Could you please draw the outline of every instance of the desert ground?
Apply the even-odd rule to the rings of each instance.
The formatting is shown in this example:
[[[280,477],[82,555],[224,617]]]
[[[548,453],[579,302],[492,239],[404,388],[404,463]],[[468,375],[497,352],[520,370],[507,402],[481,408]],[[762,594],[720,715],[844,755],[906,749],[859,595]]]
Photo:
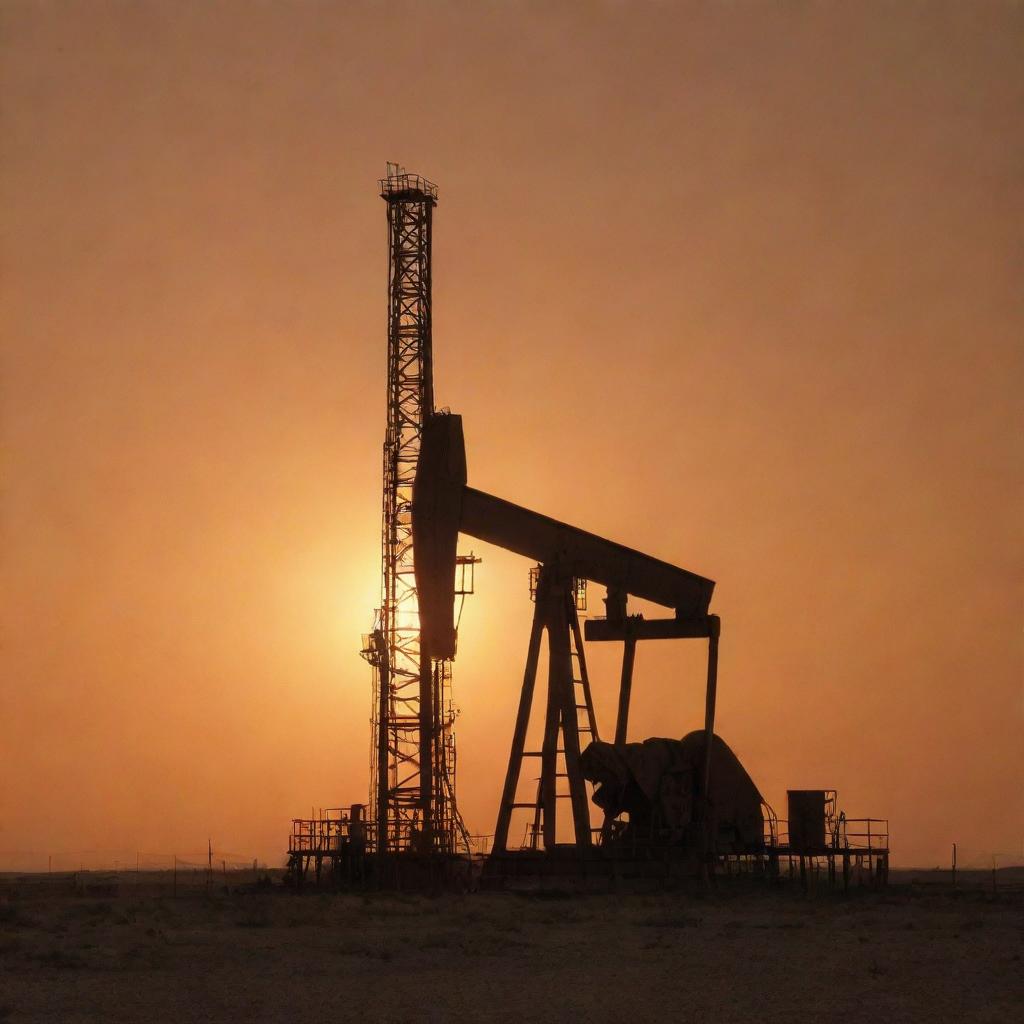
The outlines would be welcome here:
[[[1018,1021],[1024,1018],[1024,895],[1014,879],[1003,879],[994,893],[980,876],[961,885],[921,884],[896,875],[888,890],[802,893],[798,886],[726,885],[703,889],[574,895],[560,889],[452,894],[290,892],[278,883],[260,887],[240,876],[171,890],[167,876],[130,879],[30,876],[0,878],[0,1020],[6,1022],[413,1021],[761,1021]]]

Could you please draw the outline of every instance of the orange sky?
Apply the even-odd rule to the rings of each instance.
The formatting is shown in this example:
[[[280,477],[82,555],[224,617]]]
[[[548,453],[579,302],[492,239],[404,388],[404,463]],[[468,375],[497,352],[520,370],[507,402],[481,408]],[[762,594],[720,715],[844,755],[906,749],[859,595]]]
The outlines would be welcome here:
[[[1021,5],[635,4],[488,4],[192,3],[7,2],[0,7],[2,194],[3,677],[0,692],[0,866],[45,865],[47,853],[221,848],[280,862],[291,816],[366,797],[371,678],[357,651],[379,596],[380,447],[384,426],[386,231],[376,181],[391,158],[439,182],[434,271],[436,401],[464,415],[471,483],[717,579],[714,608],[723,618],[718,728],[781,814],[787,787],[836,787],[848,814],[890,817],[897,864],[946,863],[954,839],[964,859],[1024,853],[1024,654],[1022,193],[1024,86]],[[478,545],[477,595],[465,607],[456,669],[461,805],[473,831],[492,832],[531,617],[524,560]],[[701,721],[701,645],[680,641],[640,647],[631,735],[681,735]],[[598,713],[611,726],[618,652],[592,650]]]

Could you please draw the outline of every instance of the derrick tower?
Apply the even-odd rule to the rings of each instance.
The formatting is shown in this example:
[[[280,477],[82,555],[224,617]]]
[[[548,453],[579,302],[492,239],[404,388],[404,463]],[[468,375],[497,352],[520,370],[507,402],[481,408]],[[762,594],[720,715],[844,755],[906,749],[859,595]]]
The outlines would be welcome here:
[[[404,851],[451,853],[468,841],[455,801],[454,707],[451,698],[451,660],[432,658],[421,641],[412,526],[412,498],[423,425],[433,412],[431,312],[431,258],[432,214],[437,201],[436,185],[389,162],[386,177],[380,181],[381,197],[386,201],[389,243],[388,300],[387,425],[383,451],[382,571],[381,603],[371,634],[365,638],[363,654],[373,667],[373,738],[371,746],[370,798],[376,823],[376,847],[379,853]]]

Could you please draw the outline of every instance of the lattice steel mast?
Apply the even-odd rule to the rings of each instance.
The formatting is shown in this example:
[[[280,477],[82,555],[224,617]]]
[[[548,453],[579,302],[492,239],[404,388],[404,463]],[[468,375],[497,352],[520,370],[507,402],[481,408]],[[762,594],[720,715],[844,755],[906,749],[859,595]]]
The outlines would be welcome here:
[[[414,480],[424,419],[433,413],[431,310],[431,248],[432,214],[437,201],[437,186],[390,163],[379,186],[386,202],[389,232],[387,429],[383,452],[382,597],[374,629],[364,646],[364,654],[374,667],[373,738],[371,749],[371,806],[375,813],[377,850],[382,853],[406,850],[449,853],[465,842],[465,830],[455,806],[454,709],[450,698],[451,662],[431,659],[421,644],[415,576],[411,513]]]

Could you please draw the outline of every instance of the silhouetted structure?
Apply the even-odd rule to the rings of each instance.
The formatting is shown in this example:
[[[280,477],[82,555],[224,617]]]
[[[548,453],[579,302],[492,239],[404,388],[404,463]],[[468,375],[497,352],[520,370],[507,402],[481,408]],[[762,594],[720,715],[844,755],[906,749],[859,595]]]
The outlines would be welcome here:
[[[718,618],[707,613],[714,582],[634,550],[467,486],[466,462],[461,417],[446,413],[429,416],[424,423],[413,501],[413,537],[418,554],[417,569],[422,633],[438,645],[448,642],[454,631],[453,556],[460,532],[536,560],[541,563],[533,575],[535,607],[522,692],[507,773],[494,836],[493,856],[506,853],[513,811],[527,809],[532,826],[528,845],[536,850],[539,836],[545,851],[558,847],[558,799],[569,799],[573,828],[573,844],[581,850],[592,846],[593,832],[584,778],[580,769],[580,711],[593,740],[598,738],[577,613],[580,581],[592,580],[608,587],[610,618],[603,623],[609,638],[620,633],[642,634],[641,620],[625,616],[628,594],[671,608],[676,615],[646,624],[664,637],[706,637],[709,641],[707,712],[705,726],[708,736],[713,734]],[[541,640],[546,631],[548,644],[548,669],[542,749],[528,752],[524,746],[535,693]],[[540,783],[536,796],[526,801],[518,796],[523,759],[540,758]],[[619,713],[624,723],[628,711],[631,671],[623,671]],[[558,779],[566,779],[567,792],[559,792]],[[711,771],[706,765],[701,777],[706,782]]]
[[[860,831],[837,809],[833,790],[791,791],[788,835],[738,759],[714,731],[720,619],[709,611],[714,581],[469,486],[461,416],[434,410],[431,326],[431,231],[438,190],[428,181],[390,163],[380,191],[387,204],[389,235],[388,423],[384,446],[382,540],[382,599],[372,631],[364,637],[363,654],[374,668],[370,822],[358,805],[294,822],[289,851],[293,874],[301,880],[312,864],[318,879],[327,860],[335,877],[363,877],[365,855],[374,852],[378,878],[438,878],[437,861],[470,853],[468,836],[456,806],[451,667],[457,644],[457,602],[472,590],[473,556],[457,554],[460,532],[531,559],[530,592],[535,604],[523,683],[488,868],[493,878],[550,867],[591,873],[600,864],[616,875],[632,863],[665,867],[684,863],[703,872],[730,865],[775,874],[798,859],[802,881],[823,862],[833,882],[840,857],[846,884],[852,867],[867,863],[872,879],[885,881],[888,861],[888,823],[862,818]],[[707,640],[704,728],[677,739],[627,740],[637,642],[672,639]],[[583,639],[623,644],[614,743],[600,740]],[[544,634],[549,655],[540,748],[526,748]],[[605,586],[606,617],[580,624],[588,580]],[[630,597],[662,606],[667,613],[651,619],[628,611]],[[525,761],[540,764],[536,788],[520,793]],[[509,842],[515,813],[527,812],[522,842]],[[588,785],[604,821],[592,827]],[[568,801],[568,819],[558,813],[561,800]]]
[[[756,854],[764,851],[765,804],[759,791],[734,753],[717,734],[713,739],[710,780],[704,780],[706,734],[696,730],[681,739],[653,738],[637,743],[592,743],[582,755],[583,776],[595,786],[594,803],[603,810],[610,823],[603,840],[608,848],[634,858],[643,847],[681,847],[695,854],[700,853],[705,825],[716,854]],[[703,818],[701,801],[707,797],[706,822]]]
[[[362,883],[369,877],[367,855],[372,846],[375,836],[373,823],[367,821],[364,805],[356,804],[349,807],[321,809],[318,816],[307,819],[293,819],[288,854],[288,873],[297,885],[302,885],[311,869],[314,874],[314,881],[319,884],[326,866],[334,884]]]
[[[454,711],[450,691],[454,642],[431,646],[421,634],[418,613],[415,549],[411,513],[414,481],[424,420],[433,413],[431,306],[431,260],[432,216],[437,200],[436,185],[391,163],[386,177],[380,181],[381,195],[387,204],[389,246],[387,424],[383,453],[382,595],[373,630],[364,638],[363,653],[373,667],[373,742],[371,746],[371,802],[375,816],[377,852],[453,853],[469,847],[455,797]]]

